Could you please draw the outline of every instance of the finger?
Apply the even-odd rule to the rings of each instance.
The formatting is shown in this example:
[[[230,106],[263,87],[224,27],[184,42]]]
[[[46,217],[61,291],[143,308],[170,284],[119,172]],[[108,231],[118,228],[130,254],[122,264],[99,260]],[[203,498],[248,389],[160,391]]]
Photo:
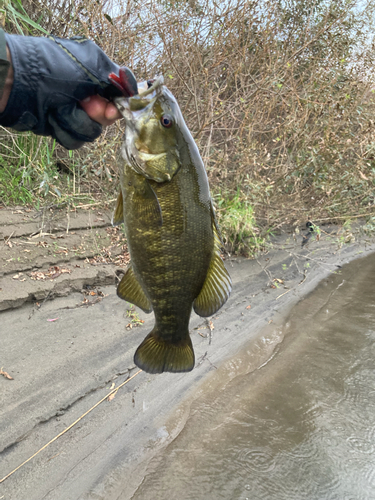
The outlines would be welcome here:
[[[104,126],[111,125],[115,121],[121,117],[121,116],[114,105],[102,97],[97,95],[88,98],[80,102],[81,106],[91,119],[99,123]]]
[[[106,107],[105,114],[106,119],[112,123],[116,121],[117,120],[122,118],[122,115],[114,104],[110,102],[108,102]]]

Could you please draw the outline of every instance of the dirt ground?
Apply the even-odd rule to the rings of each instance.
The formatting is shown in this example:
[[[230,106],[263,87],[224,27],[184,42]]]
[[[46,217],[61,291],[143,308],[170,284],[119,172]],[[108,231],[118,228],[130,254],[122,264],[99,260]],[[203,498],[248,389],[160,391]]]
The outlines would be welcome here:
[[[133,357],[136,348],[153,326],[153,315],[146,315],[118,298],[115,285],[129,260],[121,230],[110,227],[110,213],[90,208],[75,213],[52,208],[38,213],[21,209],[0,209],[0,369],[0,500],[17,500],[130,499],[146,475],[149,462],[182,431],[196,400],[206,391],[221,391],[235,376],[262,368],[282,340],[278,334],[280,325],[288,311],[323,279],[349,261],[375,251],[374,238],[366,235],[359,224],[351,231],[336,227],[324,227],[319,241],[314,237],[301,249],[303,227],[299,234],[282,234],[274,238],[272,248],[255,260],[228,257],[225,263],[233,279],[233,292],[227,304],[213,317],[206,320],[193,314],[190,329],[196,356],[196,366],[191,373],[152,375],[141,372],[134,366]]]

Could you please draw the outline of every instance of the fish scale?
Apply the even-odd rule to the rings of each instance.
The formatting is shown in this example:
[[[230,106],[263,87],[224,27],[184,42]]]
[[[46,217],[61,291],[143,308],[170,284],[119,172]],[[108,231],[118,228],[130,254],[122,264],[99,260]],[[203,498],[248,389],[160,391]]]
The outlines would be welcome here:
[[[194,366],[194,352],[188,329],[192,308],[203,317],[214,314],[228,299],[231,288],[231,280],[220,256],[221,240],[210,195],[207,176],[196,145],[183,119],[175,98],[158,78],[149,90],[140,95],[125,99],[120,98],[115,101],[126,122],[125,135],[122,150],[124,162],[120,169],[121,189],[114,217],[114,223],[124,222],[131,259],[131,265],[118,286],[118,295],[149,313],[153,310],[155,315],[155,326],[137,349],[134,359],[137,366],[150,373],[191,371]]]
[[[194,219],[202,220],[204,214],[195,209],[190,212],[188,219],[184,224],[183,207],[179,194],[181,180],[187,190],[186,182],[177,175],[166,185],[154,186],[155,193],[159,200],[163,216],[163,226],[143,231],[138,230],[143,226],[148,226],[148,218],[141,219],[138,211],[125,194],[124,201],[124,213],[131,213],[138,221],[137,227],[125,217],[125,224],[133,266],[144,284],[153,305],[157,325],[167,334],[167,330],[174,334],[177,328],[185,336],[190,315],[193,301],[201,289],[205,278],[209,262],[205,259],[200,245],[200,241],[206,241],[206,246],[213,247],[213,241],[204,237],[204,223],[195,224]],[[129,169],[124,169],[125,185],[127,177],[132,176],[133,172]],[[210,210],[208,205],[205,209],[207,215],[208,225],[210,225]],[[212,248],[207,248],[207,254],[212,253]],[[177,334],[174,339],[179,339]]]

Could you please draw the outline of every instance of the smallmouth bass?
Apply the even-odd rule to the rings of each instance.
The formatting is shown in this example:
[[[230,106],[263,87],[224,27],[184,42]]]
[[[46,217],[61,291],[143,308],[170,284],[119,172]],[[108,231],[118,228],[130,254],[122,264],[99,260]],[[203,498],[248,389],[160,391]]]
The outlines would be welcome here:
[[[126,125],[122,153],[124,164],[120,167],[121,189],[114,215],[113,224],[124,223],[131,259],[131,263],[118,286],[117,293],[119,297],[139,307],[147,313],[155,312],[155,326],[136,350],[134,361],[138,367],[149,373],[176,372],[192,371],[195,361],[194,352],[188,329],[192,307],[199,316],[211,316],[221,308],[228,298],[231,290],[231,279],[220,256],[222,243],[209,190],[207,175],[197,147],[185,123],[176,99],[164,85],[160,76],[144,92],[129,98],[116,98],[115,103],[125,119]]]

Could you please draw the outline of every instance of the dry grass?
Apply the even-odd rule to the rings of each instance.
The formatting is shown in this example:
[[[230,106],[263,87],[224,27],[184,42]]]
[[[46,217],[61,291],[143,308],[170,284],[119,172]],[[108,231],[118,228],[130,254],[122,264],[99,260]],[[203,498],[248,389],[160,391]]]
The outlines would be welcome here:
[[[94,1],[57,3],[47,0],[24,3],[29,16],[49,31],[62,36],[81,34],[96,41],[117,63],[129,65],[140,80],[163,74],[168,86],[178,99],[186,121],[197,142],[206,165],[212,188],[215,194],[226,193],[220,210],[242,199],[245,213],[250,205],[258,225],[265,229],[304,222],[310,217],[316,222],[374,212],[375,161],[373,59],[374,47],[372,38],[375,2],[319,0],[303,2],[269,0],[212,2],[195,0],[145,3]],[[114,125],[96,144],[86,146],[74,155],[74,168],[80,165],[79,176],[85,176],[85,186],[98,184],[95,193],[102,184],[116,186],[116,159],[120,142],[119,127]]]

